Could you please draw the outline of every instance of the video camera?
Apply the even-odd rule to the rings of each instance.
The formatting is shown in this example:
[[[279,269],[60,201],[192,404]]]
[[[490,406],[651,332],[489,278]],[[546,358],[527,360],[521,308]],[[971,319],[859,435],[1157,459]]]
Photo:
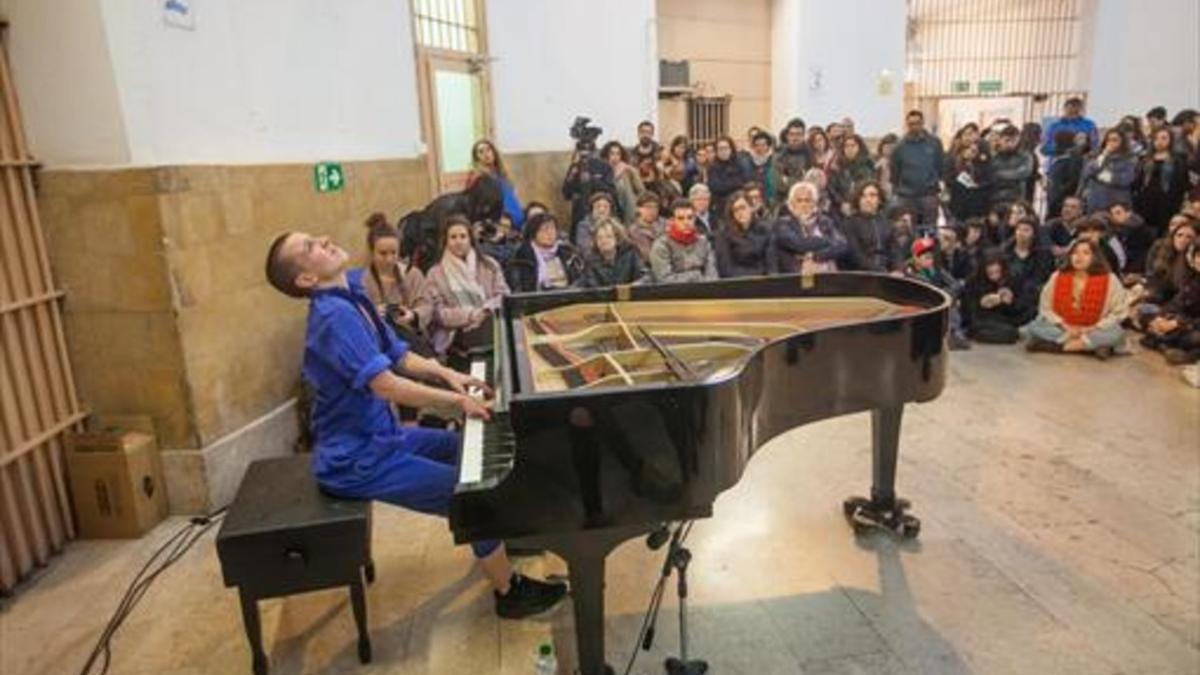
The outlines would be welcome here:
[[[594,125],[590,125],[591,118],[581,116],[577,116],[569,129],[570,137],[576,141],[576,150],[594,150],[596,141],[603,131],[600,127]]]

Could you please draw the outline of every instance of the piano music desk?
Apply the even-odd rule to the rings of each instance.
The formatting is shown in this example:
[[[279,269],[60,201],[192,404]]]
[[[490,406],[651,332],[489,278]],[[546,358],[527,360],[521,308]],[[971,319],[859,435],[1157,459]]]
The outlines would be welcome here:
[[[343,586],[348,587],[359,637],[357,650],[362,664],[371,661],[371,648],[367,626],[363,576],[369,584],[375,577],[370,555],[370,502],[341,500],[322,493],[311,474],[309,454],[289,457],[256,461],[249,466],[215,541],[226,587],[238,587],[246,633],[252,652],[252,664],[254,675],[266,675],[269,666],[263,649],[257,601],[263,599]]]

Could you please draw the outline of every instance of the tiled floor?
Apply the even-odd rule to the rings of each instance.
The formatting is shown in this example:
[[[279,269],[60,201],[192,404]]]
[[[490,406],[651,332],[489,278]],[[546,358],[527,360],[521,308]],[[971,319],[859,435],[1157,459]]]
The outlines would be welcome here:
[[[714,518],[698,524],[692,536],[692,647],[721,674],[972,674],[1200,674],[1200,394],[1152,354],[1099,362],[1087,358],[1026,354],[1015,348],[980,348],[953,356],[947,392],[933,403],[908,408],[903,431],[899,485],[925,523],[918,544],[898,544],[883,536],[855,539],[840,516],[840,500],[869,485],[868,419],[859,415],[800,428],[761,449],[740,484],[717,501]],[[352,620],[344,593],[319,593],[263,603],[263,625],[273,673],[528,674],[537,643],[552,637],[560,647],[564,674],[572,654],[569,605],[536,622],[501,622],[493,617],[488,592],[466,548],[452,548],[443,522],[378,505],[375,535],[378,581],[368,592],[375,662],[364,668],[357,663]],[[0,673],[7,675],[75,674],[126,583],[146,555],[181,525],[173,519],[139,543],[78,542],[0,610]],[[235,592],[222,588],[211,534],[153,588],[114,642],[112,674],[250,673]],[[633,541],[609,558],[608,659],[622,672],[659,566],[659,556]],[[659,673],[663,656],[678,649],[672,600],[663,612],[655,651],[640,655],[634,673]],[[563,571],[557,560],[541,559],[526,564],[537,573]]]

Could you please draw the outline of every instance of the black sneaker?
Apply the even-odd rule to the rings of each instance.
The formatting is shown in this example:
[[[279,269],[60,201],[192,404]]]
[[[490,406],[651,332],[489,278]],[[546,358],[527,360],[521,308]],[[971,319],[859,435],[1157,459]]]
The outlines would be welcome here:
[[[566,594],[567,588],[564,583],[550,583],[533,579],[514,573],[508,593],[502,595],[494,592],[496,613],[499,617],[510,619],[521,619],[541,613],[556,605]]]

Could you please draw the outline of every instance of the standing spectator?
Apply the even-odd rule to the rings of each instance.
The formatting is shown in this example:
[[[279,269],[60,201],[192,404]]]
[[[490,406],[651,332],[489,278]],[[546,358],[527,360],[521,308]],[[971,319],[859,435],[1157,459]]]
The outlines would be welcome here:
[[[626,237],[635,248],[643,260],[648,263],[652,244],[665,233],[666,224],[660,216],[661,202],[657,195],[650,193],[645,193],[638,198],[638,217],[627,229]]]
[[[716,152],[716,158],[709,170],[707,186],[711,192],[712,197],[711,211],[718,214],[723,213],[724,204],[729,195],[741,189],[750,179],[750,175],[738,160],[736,146],[732,138],[723,135],[715,144]]]
[[[990,202],[993,206],[1015,202],[1024,198],[1027,182],[1034,174],[1036,162],[1034,156],[1020,147],[1021,133],[1016,127],[1008,126],[1001,131],[997,152],[993,155],[990,167],[991,187]]]
[[[468,344],[465,335],[483,326],[491,310],[499,308],[502,298],[510,293],[500,266],[491,258],[477,253],[471,231],[471,225],[465,217],[455,215],[448,218],[443,229],[441,259],[429,271],[417,309],[422,325],[428,326],[431,341],[440,358],[459,367],[464,365]]]
[[[987,213],[989,193],[989,163],[984,159],[987,155],[980,150],[981,143],[961,143],[952,155],[950,169],[945,178],[945,182],[950,196],[948,207],[954,218],[961,222],[974,217],[982,217]]]
[[[689,186],[688,191],[697,184],[707,184],[709,177],[709,170],[715,155],[715,148],[711,142],[700,142],[696,147],[694,156],[695,158],[694,165],[695,169],[693,173],[691,185]]]
[[[596,224],[592,250],[587,255],[585,269],[581,285],[590,288],[597,288],[639,283],[644,279],[646,272],[642,258],[638,251],[626,238],[624,228],[612,218],[608,218]]]
[[[1162,236],[1171,217],[1179,211],[1188,187],[1188,169],[1185,158],[1172,152],[1172,136],[1170,130],[1164,126],[1153,132],[1151,148],[1139,164],[1134,185],[1134,204],[1156,237]]]
[[[803,179],[804,174],[812,164],[811,154],[805,142],[805,124],[797,117],[788,122],[781,134],[781,146],[774,159],[774,185],[767,189],[772,204],[780,204],[787,201],[787,196],[792,185]]]
[[[1147,111],[1145,117],[1147,130],[1149,135],[1151,136],[1160,129],[1170,129],[1167,120],[1167,110],[1162,106],[1156,106]]]
[[[885,203],[891,204],[892,200],[892,191],[891,158],[899,139],[894,133],[887,133],[879,140],[875,157],[876,179],[880,182],[885,194]]]
[[[853,213],[843,221],[842,228],[848,243],[852,268],[865,271],[888,272],[898,269],[897,263],[903,256],[897,249],[892,225],[881,212],[882,202],[882,189],[877,181],[870,180],[858,185],[850,201],[853,206]]]
[[[643,159],[649,159],[656,163],[660,160],[661,145],[654,139],[655,127],[652,122],[645,120],[638,124],[636,131],[638,142],[628,150],[633,164],[637,164]]]
[[[1133,156],[1138,160],[1147,151],[1149,145],[1146,137],[1142,131],[1140,118],[1135,115],[1127,115],[1120,120],[1116,127],[1128,139],[1130,151]]]
[[[897,203],[911,208],[916,215],[918,224],[935,226],[938,218],[940,181],[943,162],[943,150],[940,140],[926,131],[923,112],[913,109],[906,117],[906,134],[899,142],[892,154],[890,168],[893,190]]]
[[[1029,350],[1048,352],[1090,352],[1104,361],[1124,344],[1124,332],[1120,324],[1127,314],[1124,287],[1113,274],[1096,244],[1088,240],[1078,240],[1070,246],[1066,264],[1052,275],[1041,291],[1038,316],[1026,326]]]
[[[837,155],[826,132],[818,127],[813,127],[808,132],[808,146],[811,158],[811,168],[818,168],[828,177],[836,168]]]
[[[1082,99],[1073,97],[1064,102],[1061,117],[1048,124],[1043,131],[1042,140],[1042,154],[1049,157],[1055,152],[1054,140],[1058,131],[1067,131],[1073,134],[1085,134],[1088,138],[1091,147],[1096,147],[1098,143],[1098,131],[1094,122],[1088,118],[1083,116],[1084,106]]]
[[[524,241],[509,261],[505,269],[505,277],[509,287],[513,292],[524,293],[561,289],[574,285],[582,275],[584,262],[572,245],[560,239],[557,220],[552,214],[544,213],[534,217],[523,231]]]
[[[728,278],[752,276],[762,276],[767,274],[767,256],[771,235],[770,231],[766,225],[755,217],[753,206],[743,192],[737,190],[727,200],[726,226],[717,233],[715,244],[716,262],[720,278]]]
[[[1042,128],[1038,123],[1028,122],[1022,126],[1018,146],[1020,151],[1027,154],[1033,161],[1033,171],[1025,183],[1024,190],[1024,200],[1031,203],[1035,202],[1036,187],[1041,178],[1037,153],[1040,137],[1042,133]]]
[[[645,191],[636,168],[629,164],[629,155],[627,150],[616,140],[606,143],[601,152],[602,157],[607,161],[613,172],[613,183],[615,187],[616,205],[622,223],[631,223],[635,216],[637,196]]]
[[[1127,138],[1117,129],[1110,129],[1104,134],[1102,146],[1097,154],[1085,163],[1080,180],[1080,192],[1084,199],[1086,212],[1090,214],[1100,211],[1105,211],[1112,202],[1121,201],[1131,203],[1131,188],[1134,182],[1136,170],[1135,160],[1129,151]]]
[[[695,216],[691,203],[681,199],[671,204],[672,217],[667,226],[665,235],[657,239],[651,247],[650,265],[654,281],[660,283],[681,283],[714,280],[718,279],[715,256],[707,238],[699,235],[695,227]]]
[[[751,173],[751,179],[760,186],[760,196],[764,198],[774,180],[774,149],[771,135],[763,131],[759,130],[754,136],[751,143],[751,149],[748,156]]]
[[[672,183],[676,191],[680,194],[686,194],[694,181],[696,170],[694,159],[691,154],[689,139],[682,135],[677,135],[671,142],[668,152],[663,162],[663,169],[667,179]]]
[[[820,213],[817,207],[818,195],[817,188],[808,182],[800,182],[793,185],[788,195],[786,215],[778,218],[772,228],[772,239],[768,257],[768,268],[771,273],[805,273],[837,271],[839,261],[844,261],[848,254],[849,248],[844,238],[827,215]]]
[[[856,135],[846,135],[839,147],[837,163],[838,169],[830,179],[829,187],[830,195],[839,215],[848,215],[854,210],[853,198],[858,186],[875,179],[875,165],[861,137]]]
[[[499,152],[490,140],[480,138],[472,147],[471,153],[472,161],[466,184],[468,190],[482,176],[490,176],[498,182],[501,190],[503,205],[503,212],[509,216],[515,228],[520,229],[524,222],[524,213],[511,178],[508,173]]]
[[[1006,258],[998,253],[992,253],[983,260],[979,269],[966,285],[963,302],[963,306],[969,337],[977,342],[999,344],[1015,344],[1019,339],[1019,327],[1032,320],[1037,312],[1037,291],[1010,274]]]
[[[658,163],[652,159],[643,157],[638,160],[638,173],[645,190],[658,195],[664,201],[668,202],[682,195],[676,190],[672,181],[667,180]]]
[[[346,274],[351,283],[362,288],[375,306],[378,313],[409,346],[421,356],[433,357],[433,351],[423,333],[416,310],[425,280],[424,274],[412,261],[400,259],[400,232],[390,224],[382,213],[373,213],[366,219],[368,260],[364,267],[351,270]]]
[[[571,203],[570,221],[572,228],[587,216],[590,210],[590,201],[593,195],[599,192],[611,194],[616,191],[613,183],[611,166],[603,159],[597,155],[594,143],[578,143],[571,159],[571,162],[561,188],[562,197]]]
[[[1046,193],[1047,205],[1046,218],[1056,218],[1061,212],[1064,201],[1078,192],[1080,178],[1085,161],[1085,146],[1077,144],[1075,134],[1068,130],[1062,130],[1054,138],[1054,154],[1048,160]]]

